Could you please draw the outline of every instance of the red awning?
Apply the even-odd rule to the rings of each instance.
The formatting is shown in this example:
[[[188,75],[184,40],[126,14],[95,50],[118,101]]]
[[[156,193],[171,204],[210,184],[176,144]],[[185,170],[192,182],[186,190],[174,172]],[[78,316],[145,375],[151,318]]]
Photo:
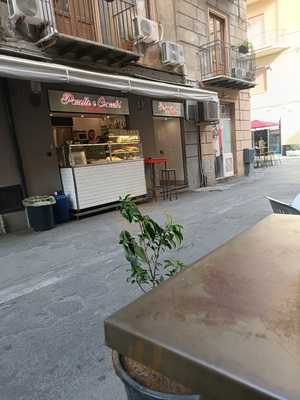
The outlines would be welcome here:
[[[279,123],[267,121],[253,120],[251,123],[251,129],[259,129],[266,128],[266,129],[270,127],[279,126]]]

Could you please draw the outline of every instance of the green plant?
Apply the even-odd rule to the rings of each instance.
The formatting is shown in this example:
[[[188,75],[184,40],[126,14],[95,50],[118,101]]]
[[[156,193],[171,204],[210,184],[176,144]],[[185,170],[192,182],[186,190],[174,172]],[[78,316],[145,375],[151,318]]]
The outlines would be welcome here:
[[[183,240],[183,226],[174,224],[171,217],[167,216],[164,226],[160,225],[149,216],[142,214],[135,203],[130,197],[130,195],[120,198],[120,211],[122,216],[131,224],[137,224],[139,231],[135,236],[126,230],[122,231],[120,235],[120,243],[123,247],[125,251],[125,255],[131,267],[127,281],[133,284],[137,284],[144,293],[157,286],[167,278],[174,275],[185,267],[182,261],[169,258],[162,259],[162,255],[168,251],[177,249],[181,244]]]
[[[247,53],[252,50],[253,50],[253,46],[252,44],[249,40],[245,40],[239,47],[239,51],[242,53]]]

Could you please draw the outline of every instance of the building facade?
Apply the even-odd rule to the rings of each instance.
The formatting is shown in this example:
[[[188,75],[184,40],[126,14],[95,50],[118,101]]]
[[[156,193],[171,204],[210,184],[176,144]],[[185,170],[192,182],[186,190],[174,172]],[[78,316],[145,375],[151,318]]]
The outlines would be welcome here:
[[[251,52],[242,48],[247,36],[246,1],[128,0],[90,0],[83,2],[76,0],[36,0],[32,9],[19,9],[16,1],[0,2],[1,27],[0,32],[0,79],[1,87],[0,110],[2,123],[0,129],[1,150],[0,211],[9,230],[24,226],[24,215],[20,201],[25,196],[49,194],[62,189],[72,198],[73,209],[89,210],[101,204],[110,204],[117,200],[120,190],[142,195],[149,191],[149,179],[153,185],[153,177],[147,169],[144,182],[144,160],[159,158],[167,160],[168,168],[175,170],[178,187],[197,188],[215,183],[216,179],[243,174],[243,149],[251,146],[249,88],[253,87],[254,58]],[[220,119],[215,111],[220,107]]]
[[[270,122],[279,125],[281,129],[281,144],[279,137],[276,142],[278,146],[282,145],[284,151],[290,149],[300,150],[300,125],[299,121],[300,105],[300,84],[297,76],[300,60],[299,46],[300,42],[300,3],[296,0],[247,0],[247,9],[249,28],[249,39],[253,45],[256,56],[257,67],[256,76],[256,87],[251,91],[252,99],[252,119]]]

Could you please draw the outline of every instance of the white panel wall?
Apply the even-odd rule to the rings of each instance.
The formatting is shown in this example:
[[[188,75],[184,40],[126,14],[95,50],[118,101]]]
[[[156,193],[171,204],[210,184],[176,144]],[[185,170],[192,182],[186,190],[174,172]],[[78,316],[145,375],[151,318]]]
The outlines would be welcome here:
[[[59,171],[61,172],[61,177],[63,185],[63,189],[65,194],[69,199],[70,203],[72,209],[77,209],[76,202],[76,195],[74,182],[73,177],[72,169],[70,168],[63,168]]]
[[[79,209],[84,209],[98,206],[118,201],[120,196],[127,194],[134,196],[146,195],[146,190],[144,164],[143,160],[120,162],[99,165],[80,167],[74,169],[79,202]],[[73,181],[71,168],[66,169],[62,169],[62,179],[65,192],[70,198],[73,208],[77,209],[76,205],[75,186],[70,183],[70,177]]]

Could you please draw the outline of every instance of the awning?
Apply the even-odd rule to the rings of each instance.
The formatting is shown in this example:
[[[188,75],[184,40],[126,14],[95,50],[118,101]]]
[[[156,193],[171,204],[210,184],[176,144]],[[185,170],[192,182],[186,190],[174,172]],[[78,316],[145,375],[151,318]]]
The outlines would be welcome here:
[[[254,120],[251,123],[251,129],[269,129],[267,128],[278,126],[279,128],[279,123],[266,121]]]
[[[15,57],[0,55],[0,76],[8,78],[28,80],[49,83],[65,83],[74,85],[94,87],[104,89],[108,89],[120,91],[124,93],[130,93],[158,98],[165,98],[186,100],[209,101],[219,101],[217,93],[201,89],[152,81],[144,79],[133,78],[128,76],[116,75],[88,71],[59,64],[49,63]]]

